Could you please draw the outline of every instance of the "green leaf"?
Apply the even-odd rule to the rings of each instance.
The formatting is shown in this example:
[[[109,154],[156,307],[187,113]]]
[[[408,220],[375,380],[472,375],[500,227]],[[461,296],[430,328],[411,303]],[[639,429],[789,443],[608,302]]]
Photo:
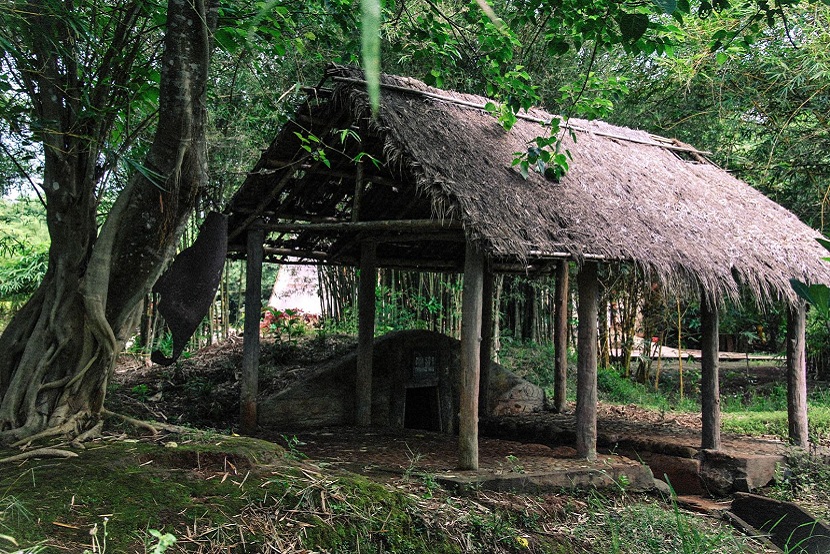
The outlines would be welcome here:
[[[166,177],[163,175],[145,166],[139,162],[128,157],[125,157],[125,162],[129,168],[130,167],[137,171],[153,185],[162,191],[169,192],[167,188],[165,188],[166,182]]]
[[[816,240],[823,246],[827,249],[830,250],[830,240],[823,238],[817,238]],[[826,1],[830,2],[830,0]]]
[[[664,13],[670,15],[678,8],[678,4],[677,0],[653,0],[654,4]]]
[[[809,286],[802,282],[796,279],[790,279],[791,285],[797,295],[809,303],[819,314],[823,319],[830,319],[830,288],[822,284],[816,284]]]
[[[551,41],[547,43],[547,48],[549,55],[556,56],[560,56],[568,52],[570,48],[569,43],[564,40],[560,39],[556,39]]]
[[[716,55],[716,62],[719,66],[724,64],[728,61],[728,57],[726,53],[722,52],[718,52]]]
[[[377,115],[380,105],[380,39],[381,9],[380,0],[361,0],[362,28],[361,32],[362,50],[362,60],[367,86],[370,103],[373,115]]]
[[[619,17],[618,24],[623,38],[632,43],[640,39],[645,33],[648,27],[649,21],[648,17],[643,14],[638,14],[622,13]]]
[[[823,318],[827,319],[830,315],[830,288],[822,284],[818,284],[809,286],[809,293],[812,299],[812,304],[818,311]]]
[[[238,36],[235,30],[227,28],[220,28],[215,31],[214,35],[214,39],[221,49],[229,53],[233,54],[239,49],[241,45],[238,39]]]

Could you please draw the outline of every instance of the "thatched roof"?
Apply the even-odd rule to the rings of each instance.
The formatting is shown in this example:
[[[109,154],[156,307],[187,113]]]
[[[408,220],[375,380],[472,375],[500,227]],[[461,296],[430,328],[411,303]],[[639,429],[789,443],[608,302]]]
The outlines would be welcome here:
[[[788,280],[795,278],[808,282],[830,282],[830,268],[820,259],[828,253],[814,240],[820,235],[783,208],[713,164],[691,146],[643,132],[596,121],[569,120],[572,133],[565,133],[563,147],[572,153],[571,170],[558,183],[532,171],[526,180],[512,164],[514,153],[526,150],[533,139],[549,132],[539,121],[551,121],[551,114],[534,109],[506,132],[483,108],[486,98],[431,88],[414,79],[384,76],[380,114],[372,120],[361,72],[350,68],[330,67],[324,81],[330,88],[313,89],[293,120],[282,129],[231,202],[231,248],[242,248],[245,228],[258,214],[280,234],[270,234],[268,253],[275,261],[288,259],[353,264],[358,260],[360,240],[378,240],[380,265],[458,270],[464,262],[464,238],[475,241],[501,269],[537,269],[556,258],[633,262],[668,285],[694,291],[703,286],[714,298],[737,297],[740,282],[762,298],[795,298]],[[298,139],[311,133],[327,144],[324,161],[308,152],[320,143]],[[377,164],[364,157],[359,171],[353,158],[363,151],[377,159]],[[366,184],[354,215],[356,181]],[[393,220],[415,220],[404,230],[388,223]]]

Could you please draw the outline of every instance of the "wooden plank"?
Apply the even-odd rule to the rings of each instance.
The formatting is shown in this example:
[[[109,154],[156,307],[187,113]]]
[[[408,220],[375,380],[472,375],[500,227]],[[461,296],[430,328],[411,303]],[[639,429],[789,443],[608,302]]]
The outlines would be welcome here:
[[[493,298],[494,286],[494,274],[492,270],[492,264],[486,259],[485,264],[482,291],[482,310],[481,333],[480,362],[479,407],[479,417],[488,417],[490,407],[489,386],[490,366],[492,357],[494,312]]]
[[[597,338],[598,292],[599,287],[597,265],[587,261],[578,274],[578,342],[576,426],[576,447],[578,456],[592,461],[596,459],[597,419]]]
[[[358,298],[358,346],[357,351],[355,391],[355,423],[359,426],[367,426],[371,425],[372,377],[372,372],[375,319],[375,291],[377,283],[376,244],[372,242],[364,242],[361,246],[361,253]]]
[[[559,413],[565,412],[567,402],[567,375],[568,310],[569,270],[569,263],[565,260],[561,260],[557,265],[554,299],[554,332],[553,339],[555,355],[554,366],[554,410]]]
[[[718,351],[719,345],[719,315],[716,307],[704,292],[701,297],[700,310],[701,332],[701,398],[702,420],[702,436],[701,447],[704,449],[719,450],[721,446],[720,424],[721,418],[720,408]]]
[[[805,449],[809,447],[807,401],[806,365],[806,308],[803,301],[799,301],[797,306],[788,308],[787,335],[787,379],[788,391],[787,395],[789,438],[791,443]]]
[[[462,293],[461,358],[460,400],[459,413],[459,469],[464,470],[477,470],[479,465],[478,456],[478,404],[480,368],[480,350],[482,315],[482,299],[484,275],[484,256],[472,243],[468,241],[465,255],[464,278]]]
[[[255,432],[257,424],[258,368],[260,349],[261,290],[264,232],[259,224],[262,220],[257,220],[248,228],[247,235],[246,281],[245,306],[245,318],[243,334],[243,350],[242,369],[240,381],[240,433],[249,435]]]

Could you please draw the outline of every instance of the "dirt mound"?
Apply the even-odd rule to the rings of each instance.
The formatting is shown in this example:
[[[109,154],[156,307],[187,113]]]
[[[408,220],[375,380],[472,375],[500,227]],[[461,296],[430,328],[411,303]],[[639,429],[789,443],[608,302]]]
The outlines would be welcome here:
[[[234,336],[226,341],[201,350],[190,356],[184,356],[172,366],[164,367],[154,364],[147,366],[142,358],[127,354],[120,356],[108,397],[108,409],[138,418],[159,420],[182,425],[223,430],[235,429],[238,425],[239,411],[239,382],[242,359],[242,337]],[[345,355],[356,348],[356,338],[344,335],[305,337],[289,342],[264,338],[261,345],[259,392],[266,394],[281,390],[300,379],[319,364]]]

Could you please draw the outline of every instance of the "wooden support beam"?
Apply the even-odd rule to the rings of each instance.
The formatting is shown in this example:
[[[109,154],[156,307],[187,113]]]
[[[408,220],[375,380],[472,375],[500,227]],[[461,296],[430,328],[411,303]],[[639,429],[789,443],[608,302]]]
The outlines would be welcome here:
[[[262,222],[258,220],[248,227],[247,238],[245,316],[243,335],[243,353],[240,389],[240,433],[248,435],[255,433],[257,422],[258,369],[260,349],[261,286],[262,274],[264,230],[258,224]]]
[[[720,408],[719,377],[718,351],[719,345],[719,316],[716,304],[703,292],[700,304],[701,336],[701,393],[702,415],[702,438],[701,445],[703,449],[717,450],[721,449],[720,423],[721,419]]]
[[[398,181],[391,178],[374,174],[364,174],[363,179],[364,183],[369,183],[381,185],[393,188],[402,188],[406,184]],[[308,172],[317,175],[323,175],[335,178],[347,180],[356,179],[355,173],[322,167],[318,167],[313,170]]]
[[[283,232],[298,233],[307,231],[320,232],[355,232],[378,231],[398,231],[402,232],[411,231],[445,231],[451,229],[462,229],[461,223],[454,220],[422,219],[412,219],[408,220],[385,220],[350,222],[343,221],[335,223],[274,223],[263,226],[269,232]]]
[[[806,308],[804,302],[799,300],[797,307],[788,306],[787,335],[787,394],[789,438],[792,444],[805,448],[809,448],[807,401],[806,364]]]
[[[578,342],[576,428],[576,448],[578,456],[592,461],[596,459],[597,419],[597,329],[599,281],[597,263],[586,262],[578,274]]]
[[[288,167],[280,178],[278,182],[271,187],[268,193],[264,195],[257,206],[240,224],[229,230],[228,240],[230,242],[237,236],[254,224],[255,220],[260,219],[260,214],[267,209],[268,205],[280,194],[294,175],[294,168]],[[306,153],[296,160],[296,164],[312,155]],[[261,220],[257,223],[261,224]]]
[[[288,256],[322,261],[328,259],[328,253],[323,251],[302,250],[287,248],[280,248],[267,246],[263,246],[264,255],[277,256]],[[228,252],[231,253],[246,251],[247,253],[247,246],[244,250],[238,246],[232,246],[228,248]]]
[[[460,404],[459,415],[459,469],[464,470],[477,470],[479,465],[478,454],[478,410],[482,313],[482,299],[484,275],[484,255],[469,241],[466,246],[462,300]]]
[[[489,417],[490,402],[489,391],[490,364],[492,357],[494,313],[493,297],[494,289],[494,274],[492,270],[492,264],[486,259],[485,264],[482,291],[482,310],[481,333],[480,364],[479,409],[479,417]]]
[[[359,426],[369,426],[371,422],[373,346],[374,342],[375,318],[375,292],[377,281],[376,243],[366,242],[361,245],[361,253],[358,298],[358,346],[357,351],[355,393],[355,423]]]
[[[568,331],[568,302],[569,280],[569,264],[567,260],[560,260],[557,265],[554,299],[554,332],[553,339],[555,355],[554,370],[554,409],[558,414],[565,411],[567,403],[567,374],[568,364],[567,353]]]

